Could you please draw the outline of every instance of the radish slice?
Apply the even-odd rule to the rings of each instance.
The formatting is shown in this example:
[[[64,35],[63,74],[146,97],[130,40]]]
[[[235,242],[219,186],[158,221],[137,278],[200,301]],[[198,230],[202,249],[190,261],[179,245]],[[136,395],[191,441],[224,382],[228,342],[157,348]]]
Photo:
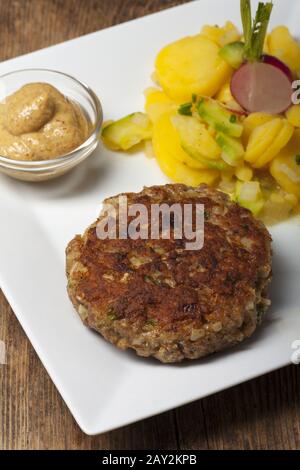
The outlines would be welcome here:
[[[233,75],[231,82],[231,93],[236,100],[243,108],[249,112],[264,112],[270,114],[279,114],[284,112],[291,106],[293,90],[291,81],[282,70],[267,63],[259,62],[243,64]]]
[[[263,62],[278,68],[280,70],[289,78],[290,82],[294,81],[293,80],[293,75],[289,67],[283,62],[274,56],[266,54],[264,54],[261,58],[262,62]]]

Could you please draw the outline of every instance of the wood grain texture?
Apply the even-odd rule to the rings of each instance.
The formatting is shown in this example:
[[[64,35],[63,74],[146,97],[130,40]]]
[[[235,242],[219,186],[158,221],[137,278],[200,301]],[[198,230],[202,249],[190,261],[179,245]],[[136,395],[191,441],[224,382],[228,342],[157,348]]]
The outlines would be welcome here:
[[[4,296],[0,292],[0,340],[5,341],[7,349],[7,365],[0,367],[0,449],[204,449],[300,449],[300,368],[292,366],[227,391],[164,414],[97,437],[87,437],[80,431],[29,343]],[[3,60],[165,8],[185,2],[169,0],[0,0],[0,60]]]

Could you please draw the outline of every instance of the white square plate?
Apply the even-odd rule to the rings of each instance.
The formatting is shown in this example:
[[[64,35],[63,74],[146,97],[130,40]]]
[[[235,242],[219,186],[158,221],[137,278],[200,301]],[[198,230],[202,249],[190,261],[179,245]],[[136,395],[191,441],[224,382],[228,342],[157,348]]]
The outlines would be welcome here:
[[[144,185],[161,184],[166,182],[155,161],[147,159],[141,154],[134,156],[115,155],[100,148],[97,154],[69,175],[55,181],[37,185],[18,182],[5,177],[0,177],[0,285],[43,363],[81,428],[88,434],[97,434],[175,407],[208,395],[288,364],[291,360],[293,342],[300,338],[300,224],[296,221],[280,225],[272,230],[274,238],[274,280],[272,290],[273,307],[263,326],[253,339],[230,351],[203,360],[181,365],[162,365],[156,361],[138,358],[132,353],[119,351],[82,325],[67,296],[65,272],[65,247],[76,233],[81,233],[98,215],[103,198],[120,192],[140,190]],[[89,84],[100,95],[107,118],[114,118],[143,107],[142,91],[148,85],[156,53],[165,44],[185,35],[197,33],[204,23],[222,24],[228,19],[240,24],[238,0],[200,0],[90,35],[0,64],[0,73],[31,67],[53,68],[71,74]],[[294,34],[299,33],[300,2],[295,0],[276,0],[272,23],[289,25]]]

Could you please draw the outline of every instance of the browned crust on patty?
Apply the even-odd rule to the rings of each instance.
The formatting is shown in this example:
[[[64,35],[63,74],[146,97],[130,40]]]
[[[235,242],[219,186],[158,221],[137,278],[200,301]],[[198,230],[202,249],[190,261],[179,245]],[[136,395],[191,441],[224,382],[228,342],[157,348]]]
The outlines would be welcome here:
[[[136,203],[145,204],[149,209],[151,203],[183,204],[198,203],[205,205],[205,240],[203,249],[198,251],[184,250],[185,240],[98,240],[96,232],[97,221],[88,228],[83,237],[77,236],[67,247],[68,292],[73,303],[86,325],[98,331],[108,340],[123,349],[132,348],[140,355],[155,357],[163,362],[177,362],[186,358],[195,359],[241,342],[255,331],[261,311],[266,309],[269,303],[266,297],[266,288],[271,278],[271,237],[266,229],[250,212],[231,202],[226,195],[204,186],[194,189],[179,184],[146,188],[140,193],[127,194],[129,204]],[[105,201],[117,205],[116,196]]]

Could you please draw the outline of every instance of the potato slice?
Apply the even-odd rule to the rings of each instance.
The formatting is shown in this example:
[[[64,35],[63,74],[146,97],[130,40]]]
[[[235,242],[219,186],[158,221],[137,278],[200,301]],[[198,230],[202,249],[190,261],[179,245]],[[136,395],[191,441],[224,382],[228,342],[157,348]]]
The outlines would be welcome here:
[[[153,128],[153,145],[157,146],[168,152],[174,159],[180,162],[184,163],[188,166],[193,169],[205,169],[205,167],[202,163],[197,161],[189,156],[182,148],[179,134],[172,123],[171,120],[175,113],[170,112],[164,114],[156,121],[154,126],[155,130]]]
[[[183,102],[191,100],[192,94],[210,96],[215,95],[221,87],[230,77],[232,70],[226,62],[220,57],[218,53],[220,49],[217,44],[200,34],[199,35],[183,38],[163,48],[158,55],[156,61],[156,74],[161,85],[168,96],[173,100]]]
[[[245,145],[247,145],[251,134],[256,128],[274,119],[274,116],[273,116],[269,114],[259,112],[257,113],[252,113],[245,119],[243,123],[244,127],[242,138],[243,141]]]
[[[247,182],[251,181],[254,175],[252,168],[248,167],[250,166],[243,165],[236,168],[235,175],[239,181],[240,180],[242,182]]]
[[[165,93],[157,89],[153,89],[148,91],[146,89],[145,96],[146,94],[145,110],[150,119],[152,123],[159,119],[162,114],[167,113],[173,110],[176,110],[177,106]]]
[[[245,160],[253,166],[264,153],[267,152],[270,147],[273,143],[280,132],[282,128],[282,119],[278,118],[275,118],[270,121],[254,129],[250,136],[249,142],[246,151],[245,156]]]
[[[294,132],[294,128],[286,120],[282,120],[282,127],[279,133],[276,138],[270,146],[266,152],[264,152],[254,164],[254,168],[261,168],[265,166],[276,157],[282,148],[286,146],[291,138]]]
[[[153,130],[153,142],[154,152],[158,162],[163,172],[171,179],[176,182],[183,183],[192,186],[197,186],[202,183],[213,185],[219,179],[219,172],[214,170],[206,170],[202,164],[193,159],[182,149],[180,139],[178,133],[172,124],[171,119],[172,114],[164,114],[155,122]]]
[[[286,117],[288,121],[291,125],[295,127],[300,128],[300,105],[293,105],[286,113]]]
[[[293,74],[297,77],[300,72],[300,45],[292,36],[288,28],[284,26],[279,26],[273,30],[268,38],[268,42],[270,54],[278,58],[282,61],[292,70]]]
[[[298,198],[300,198],[300,163],[296,162],[300,160],[299,156],[300,154],[300,130],[296,130],[292,138],[288,144],[271,163],[270,170],[271,173],[274,178],[283,189],[289,193],[294,194]]]
[[[219,164],[222,166],[223,163],[221,159],[221,150],[215,140],[208,131],[203,123],[200,122],[197,118],[176,114],[170,118],[173,125],[178,132],[182,148],[193,158],[201,162],[209,168],[211,164]]]
[[[232,95],[230,86],[230,82],[228,82],[224,84],[216,96],[215,99],[225,104],[232,102],[234,99]]]
[[[227,21],[224,27],[206,25],[202,28],[201,33],[203,35],[217,44],[218,46],[222,47],[230,43],[235,42],[240,40],[241,36],[236,26],[231,22]]]

